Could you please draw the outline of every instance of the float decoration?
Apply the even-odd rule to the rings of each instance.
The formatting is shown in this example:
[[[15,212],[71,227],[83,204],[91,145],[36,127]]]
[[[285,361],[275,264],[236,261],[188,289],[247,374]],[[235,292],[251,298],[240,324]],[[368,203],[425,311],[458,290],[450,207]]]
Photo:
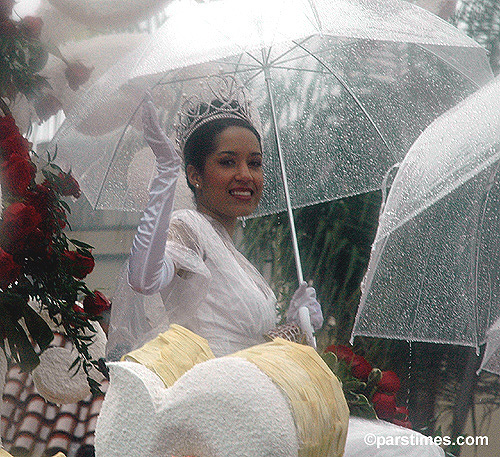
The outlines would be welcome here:
[[[349,346],[341,345],[332,345],[327,347],[322,355],[323,360],[342,382],[343,390],[351,415],[372,419],[379,418],[407,428],[413,428],[408,418],[408,409],[403,406],[397,406],[397,394],[401,385],[398,375],[392,371],[382,371],[377,368],[373,368],[365,358],[355,353]]]
[[[92,378],[90,371],[94,368],[106,376],[106,368],[102,360],[93,360],[88,349],[96,333],[93,323],[98,320],[98,315],[110,307],[110,303],[102,293],[89,290],[83,279],[95,268],[91,245],[68,238],[63,230],[68,226],[67,215],[71,211],[64,198],[68,197],[79,198],[81,193],[79,185],[70,172],[65,172],[53,162],[55,158],[48,155],[44,161],[31,151],[32,145],[21,133],[6,101],[14,102],[18,94],[23,94],[36,108],[44,96],[44,89],[51,88],[46,79],[38,74],[48,60],[48,48],[38,40],[43,23],[39,18],[26,17],[18,21],[11,20],[13,1],[1,0],[0,5],[0,75],[2,82],[0,89],[0,178],[2,202],[2,213],[0,219],[0,322],[0,348],[25,371],[32,371],[40,362],[39,355],[50,346],[55,331],[62,333],[76,348],[78,355],[71,368],[72,372],[84,370],[92,393],[100,393],[99,383]],[[83,299],[83,310],[77,303]],[[67,78],[72,79],[72,73],[68,72]],[[79,84],[88,74],[78,79]]]

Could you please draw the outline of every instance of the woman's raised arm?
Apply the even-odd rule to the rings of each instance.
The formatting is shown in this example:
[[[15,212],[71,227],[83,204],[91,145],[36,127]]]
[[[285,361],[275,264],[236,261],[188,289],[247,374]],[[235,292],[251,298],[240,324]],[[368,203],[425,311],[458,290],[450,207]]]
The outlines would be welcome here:
[[[174,265],[171,259],[165,255],[165,248],[173,205],[175,188],[181,165],[181,160],[173,144],[160,126],[156,110],[150,98],[144,103],[143,116],[144,138],[153,151],[156,157],[157,176],[153,179],[150,192],[150,198],[139,225],[133,243],[129,260],[128,280],[130,285],[135,291],[147,295],[154,294],[168,285],[171,281],[175,273]]]

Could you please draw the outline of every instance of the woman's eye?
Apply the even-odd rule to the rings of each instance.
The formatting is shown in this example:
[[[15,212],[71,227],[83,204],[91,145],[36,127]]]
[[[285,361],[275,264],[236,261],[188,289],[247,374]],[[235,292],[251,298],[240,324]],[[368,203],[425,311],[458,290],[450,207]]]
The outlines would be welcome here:
[[[262,167],[262,161],[255,160],[257,161],[253,161],[249,163],[249,166],[254,168],[258,168]]]
[[[223,166],[231,166],[235,164],[235,161],[232,159],[221,159],[219,163]]]

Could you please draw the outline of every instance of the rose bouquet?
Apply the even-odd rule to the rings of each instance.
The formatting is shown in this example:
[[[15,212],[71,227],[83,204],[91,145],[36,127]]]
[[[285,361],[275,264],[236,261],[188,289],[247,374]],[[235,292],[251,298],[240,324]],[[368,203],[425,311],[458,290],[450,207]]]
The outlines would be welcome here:
[[[51,344],[54,330],[63,333],[77,349],[78,355],[71,369],[84,369],[92,392],[99,392],[99,384],[91,377],[93,367],[105,375],[106,368],[102,361],[93,360],[88,349],[96,333],[94,326],[99,314],[111,306],[109,302],[99,291],[90,292],[83,279],[95,268],[91,246],[74,239],[68,239],[63,230],[68,226],[67,215],[71,209],[63,199],[69,197],[78,198],[81,192],[76,179],[53,163],[54,157],[49,156],[44,163],[30,151],[32,146],[21,134],[6,102],[15,102],[20,95],[32,103],[40,120],[48,118],[63,106],[56,97],[50,94],[50,83],[38,73],[46,64],[50,52],[67,63],[66,77],[71,88],[75,90],[88,79],[92,70],[78,62],[68,63],[56,48],[51,48],[39,40],[44,22],[39,18],[28,16],[18,20],[12,19],[13,0],[0,0],[0,101],[0,178],[2,202],[2,211],[0,222],[0,347],[27,372],[39,364],[39,355]],[[83,308],[78,305],[78,300],[83,300]]]
[[[350,347],[343,345],[332,345],[326,348],[322,356],[327,364],[342,382],[344,393],[352,415],[370,418],[379,418],[407,428],[412,428],[411,423],[408,419],[408,408],[396,405],[397,395],[401,384],[398,376],[392,371],[382,371],[377,368],[373,368],[369,362],[363,357],[354,353]]]
[[[102,362],[92,360],[88,348],[95,330],[93,324],[99,314],[109,308],[109,301],[98,291],[90,291],[83,280],[94,269],[94,259],[89,245],[67,237],[63,230],[67,227],[67,215],[69,208],[63,197],[78,198],[81,193],[77,180],[54,164],[51,156],[44,164],[39,160],[39,171],[30,154],[31,144],[21,135],[12,116],[4,103],[0,102],[5,115],[0,118],[0,182],[2,187],[3,209],[0,224],[0,329],[3,339],[0,343],[7,354],[19,363],[23,370],[31,370],[39,364],[39,353],[48,347],[53,337],[51,326],[42,318],[41,314],[48,315],[52,325],[60,328],[77,349],[79,355],[74,364],[86,372],[92,392],[98,391],[98,383],[89,376],[90,371],[93,366],[104,374],[105,368]],[[76,303],[83,298],[83,309]]]

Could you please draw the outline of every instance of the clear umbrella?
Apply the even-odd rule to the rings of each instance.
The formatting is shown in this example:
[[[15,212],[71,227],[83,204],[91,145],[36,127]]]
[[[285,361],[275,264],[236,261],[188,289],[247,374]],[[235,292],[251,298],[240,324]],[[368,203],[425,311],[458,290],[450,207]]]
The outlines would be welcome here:
[[[363,293],[352,335],[372,336],[472,346],[477,348],[490,338],[490,352],[494,352],[493,341],[498,338],[498,324],[485,334],[500,316],[500,236],[499,227],[500,189],[500,79],[496,79],[434,121],[422,134],[411,148],[398,171],[382,214],[363,288]]]
[[[491,75],[484,50],[453,27],[424,10],[405,2],[394,0],[244,0],[223,0],[209,3],[181,2],[171,6],[168,20],[150,39],[108,71],[83,97],[52,142],[62,156],[69,157],[86,197],[97,208],[135,210],[145,207],[148,181],[137,182],[134,167],[153,161],[137,160],[136,155],[144,153],[138,113],[145,89],[152,89],[156,103],[163,106],[165,126],[172,126],[184,93],[190,93],[206,75],[217,73],[232,74],[247,87],[260,118],[266,154],[266,190],[258,214],[267,214],[288,208],[293,228],[291,209],[379,188],[388,169],[402,158],[419,133],[438,115],[488,80]],[[89,120],[110,119],[127,119],[121,127],[96,136],[89,127]],[[120,113],[107,109],[118,97],[130,100],[129,107]],[[302,276],[297,246],[294,239],[299,280]]]

